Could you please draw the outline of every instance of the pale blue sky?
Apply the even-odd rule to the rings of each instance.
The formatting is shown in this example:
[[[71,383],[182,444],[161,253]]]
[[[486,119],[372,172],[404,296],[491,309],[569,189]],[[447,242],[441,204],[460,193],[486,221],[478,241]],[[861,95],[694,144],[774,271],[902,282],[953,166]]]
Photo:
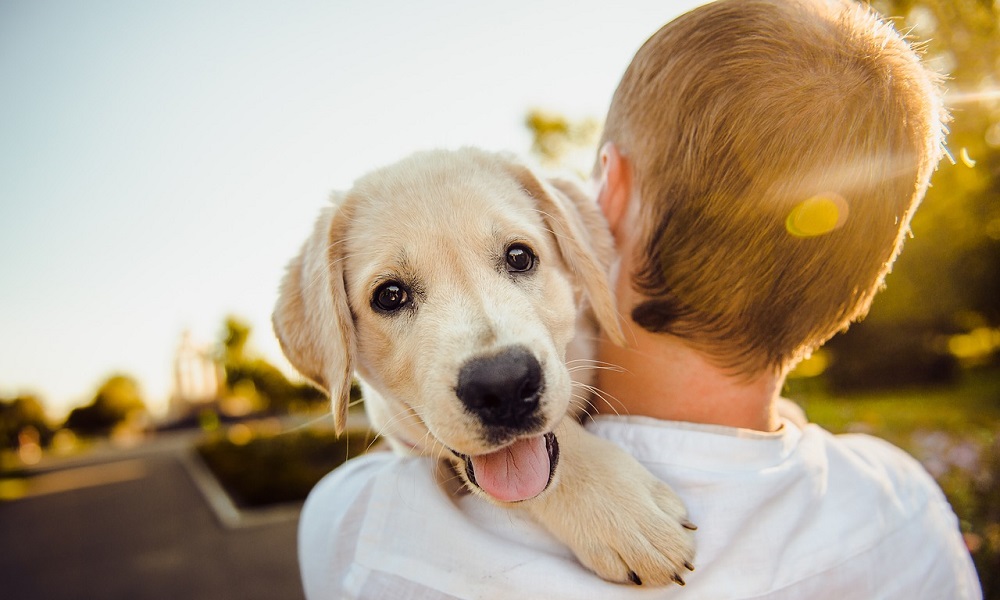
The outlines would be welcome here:
[[[330,191],[347,187],[362,172],[421,148],[471,145],[527,153],[530,140],[521,122],[529,107],[551,108],[576,116],[602,116],[620,75],[638,46],[661,25],[700,1],[556,2],[513,0],[500,3],[445,1],[271,1],[0,0],[0,323],[0,395],[31,391],[41,394],[55,415],[88,399],[104,376],[120,370],[138,377],[151,404],[159,411],[169,395],[172,354],[185,328],[205,342],[216,338],[225,314],[240,314],[255,325],[253,347],[286,369],[270,330],[269,317],[284,264],[297,250]]]

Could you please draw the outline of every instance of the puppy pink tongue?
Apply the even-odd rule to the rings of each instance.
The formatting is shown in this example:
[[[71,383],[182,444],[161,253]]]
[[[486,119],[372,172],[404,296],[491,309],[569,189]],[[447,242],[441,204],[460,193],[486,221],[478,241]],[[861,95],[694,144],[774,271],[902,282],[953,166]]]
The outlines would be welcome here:
[[[522,439],[493,453],[471,457],[476,482],[481,489],[498,501],[513,502],[530,499],[542,492],[547,486],[550,474],[550,461],[543,435],[531,438]]]

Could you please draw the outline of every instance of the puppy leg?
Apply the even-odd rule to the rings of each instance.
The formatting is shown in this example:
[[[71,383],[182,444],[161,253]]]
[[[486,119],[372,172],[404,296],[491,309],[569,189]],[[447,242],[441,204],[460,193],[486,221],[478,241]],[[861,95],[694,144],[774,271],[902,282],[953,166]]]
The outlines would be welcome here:
[[[669,487],[654,477],[632,457],[613,443],[590,434],[575,420],[567,417],[556,429],[560,456],[556,479],[546,492],[535,498],[518,504],[573,551],[582,564],[609,581],[640,583],[644,585],[666,585],[672,582],[683,585],[683,575],[690,569],[694,554],[693,525],[687,520],[685,507]]]

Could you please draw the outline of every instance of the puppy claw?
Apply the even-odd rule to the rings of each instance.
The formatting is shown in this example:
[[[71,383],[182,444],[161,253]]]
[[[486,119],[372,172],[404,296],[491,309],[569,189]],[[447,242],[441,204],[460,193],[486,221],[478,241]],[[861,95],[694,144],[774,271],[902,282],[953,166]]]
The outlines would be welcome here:
[[[695,567],[689,562],[685,561],[684,566],[690,571],[694,571],[695,569]]]
[[[684,580],[679,575],[675,574],[672,576],[672,580],[676,583],[681,586],[685,586],[686,584]]]
[[[642,582],[638,575],[633,571],[629,571],[628,577],[631,582],[637,586],[641,586]]]
[[[687,519],[684,519],[680,524],[686,529],[694,531],[698,529],[698,527]]]

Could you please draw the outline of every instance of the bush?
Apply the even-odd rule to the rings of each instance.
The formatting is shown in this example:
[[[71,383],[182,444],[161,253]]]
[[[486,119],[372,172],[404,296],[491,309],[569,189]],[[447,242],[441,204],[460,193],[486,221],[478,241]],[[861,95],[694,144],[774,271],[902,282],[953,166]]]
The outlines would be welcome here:
[[[41,401],[36,396],[28,395],[22,395],[7,401],[0,397],[0,447],[15,450],[19,448],[22,442],[22,437],[26,432],[33,431],[38,443],[43,447],[48,446],[52,439],[54,432],[50,426]]]
[[[951,384],[957,380],[959,373],[957,360],[943,348],[942,340],[945,332],[914,324],[885,324],[863,323],[832,339],[824,348],[832,354],[833,359],[825,374],[832,391],[839,393],[869,389],[884,389],[924,385]]]
[[[255,434],[249,431],[246,425],[234,425],[230,430],[230,435],[219,434],[197,446],[198,452],[237,505],[246,508],[303,500],[315,484],[325,475],[348,459],[363,453],[372,445],[373,435],[363,431],[348,432],[338,438],[331,430],[308,429],[277,434]],[[243,428],[246,434],[232,435],[234,428]]]
[[[139,415],[146,412],[145,403],[141,395],[138,382],[132,376],[118,374],[105,379],[90,404],[72,409],[63,426],[79,434],[86,436],[99,436],[108,435],[117,424],[127,420],[133,415]]]

